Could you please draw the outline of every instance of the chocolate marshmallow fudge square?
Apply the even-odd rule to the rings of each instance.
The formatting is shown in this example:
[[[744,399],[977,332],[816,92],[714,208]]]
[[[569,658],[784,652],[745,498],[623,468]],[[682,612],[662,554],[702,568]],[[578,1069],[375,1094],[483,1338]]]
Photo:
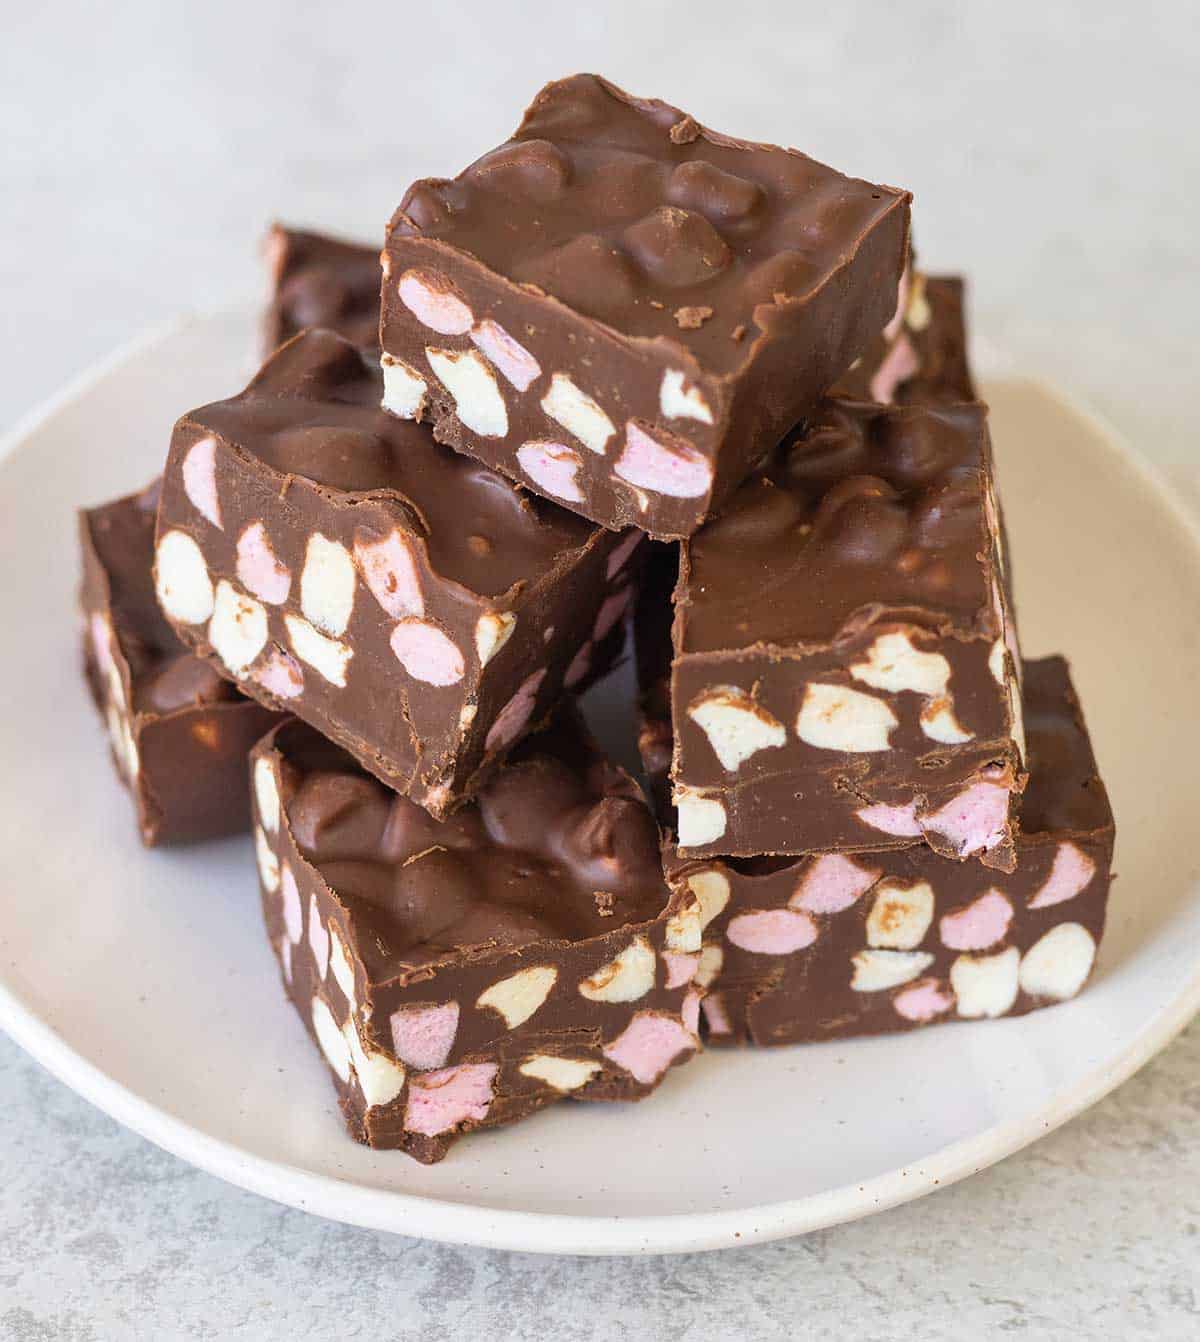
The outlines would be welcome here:
[[[409,189],[391,221],[384,253],[381,328],[387,407],[397,415],[431,418],[438,438],[607,527],[637,526],[659,538],[693,533],[880,333],[893,315],[908,246],[909,194],[846,176],[796,151],[731,139],[660,101],[633,98],[597,76],[581,75],[548,85],[535,99],[513,137],[452,179],[420,180]]]

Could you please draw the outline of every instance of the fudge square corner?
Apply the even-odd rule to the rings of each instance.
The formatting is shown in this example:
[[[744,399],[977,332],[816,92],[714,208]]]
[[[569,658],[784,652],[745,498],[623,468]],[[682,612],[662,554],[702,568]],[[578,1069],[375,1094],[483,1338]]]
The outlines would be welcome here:
[[[672,105],[632,97],[596,75],[579,75],[550,84],[537,95],[513,137],[451,179],[421,179],[408,190],[391,221],[383,256],[381,328],[387,407],[399,416],[431,418],[438,438],[607,527],[637,526],[658,538],[677,538],[692,533],[866,349],[893,317],[908,247],[909,193],[848,177],[794,150],[741,141],[710,131]]]
[[[808,430],[783,443],[767,471],[744,484],[726,514],[683,544],[677,590],[671,696],[674,742],[672,778],[680,847],[694,855],[746,856],[899,846],[922,837],[940,853],[1011,871],[1014,860],[1013,801],[1025,783],[1019,652],[1011,614],[984,405],[977,403],[897,407],[830,397]]]
[[[609,665],[622,640],[640,533],[613,534],[522,490],[479,463],[435,442],[427,426],[397,419],[380,409],[381,376],[373,358],[330,331],[310,329],[279,349],[242,393],[186,414],[175,427],[162,486],[154,564],[157,600],[182,641],[254,700],[303,718],[347,749],[370,771],[435,814],[445,814],[466,799],[524,733],[546,718],[564,690],[583,689]]]

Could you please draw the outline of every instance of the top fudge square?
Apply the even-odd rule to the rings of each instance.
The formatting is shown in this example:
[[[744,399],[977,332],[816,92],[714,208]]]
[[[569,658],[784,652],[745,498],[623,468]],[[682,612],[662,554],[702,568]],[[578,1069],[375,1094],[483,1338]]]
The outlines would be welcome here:
[[[346,749],[382,781],[439,817],[455,809],[525,732],[545,718],[564,690],[580,689],[605,669],[620,642],[640,532],[618,536],[526,493],[487,468],[436,443],[425,425],[398,420],[379,409],[382,381],[372,358],[332,332],[313,329],[296,336],[269,360],[244,393],[185,414],[175,428],[162,488],[155,556],[157,600],[182,641],[257,701],[293,712]]]
[[[610,529],[634,525],[660,539],[682,538],[694,532],[881,332],[893,315],[908,246],[909,194],[845,176],[795,151],[714,134],[666,103],[633,98],[597,76],[580,75],[549,85],[537,96],[513,138],[451,180],[425,179],[411,186],[390,224],[383,260],[381,332],[387,409],[402,417],[432,418],[437,438]]]

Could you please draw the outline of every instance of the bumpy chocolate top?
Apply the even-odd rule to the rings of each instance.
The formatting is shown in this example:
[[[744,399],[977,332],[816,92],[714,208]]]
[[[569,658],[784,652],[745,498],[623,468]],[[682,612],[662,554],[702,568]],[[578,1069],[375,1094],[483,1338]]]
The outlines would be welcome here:
[[[569,708],[548,729],[524,742],[474,802],[441,823],[361,770],[350,757],[304,724],[291,724],[280,733],[286,811],[297,846],[371,934],[357,939],[372,979],[386,979],[402,967],[452,957],[470,948],[505,949],[548,940],[577,941],[658,917],[669,901],[661,870],[656,826],[634,782],[598,754]]]
[[[743,648],[758,643],[785,646],[834,638],[853,618],[889,610],[917,623],[968,623],[989,607],[984,562],[987,540],[983,495],[988,454],[985,407],[975,402],[940,406],[891,406],[829,397],[808,431],[783,442],[766,473],[743,484],[721,519],[707,525],[685,546],[690,570],[679,615],[684,653]]]
[[[379,298],[381,277],[378,247],[372,248],[316,233],[293,230],[276,223],[269,231],[264,246],[272,292],[264,323],[263,343],[265,355],[306,327],[318,326],[333,329],[356,345],[369,349],[378,346]]]
[[[139,494],[128,496],[88,512],[86,520],[96,554],[108,577],[114,626],[130,668],[133,710],[164,715],[186,707],[242,698],[234,687],[222,679],[209,664],[185,651],[157,606],[152,576],[153,546],[159,484],[157,480]]]
[[[529,283],[628,336],[670,339],[691,349],[702,365],[717,374],[739,368],[755,342],[744,335],[751,326],[767,327],[771,305],[803,298],[852,256],[862,239],[890,210],[907,208],[907,193],[844,176],[794,150],[736,140],[709,131],[678,109],[657,100],[636,99],[595,75],[581,74],[549,85],[538,94],[511,140],[476,161],[454,180],[420,180],[409,189],[392,221],[391,229],[448,242],[516,282]]]
[[[352,494],[383,494],[406,505],[425,541],[431,563],[436,572],[486,597],[500,596],[517,583],[532,583],[551,571],[561,553],[583,545],[597,529],[590,523],[524,491],[486,467],[435,442],[428,427],[381,411],[382,379],[376,362],[331,331],[306,331],[279,351],[241,394],[193,412],[188,418],[284,475],[302,476],[331,490]]]
[[[1027,834],[1069,831],[1088,832],[1106,827],[1112,820],[1108,798],[1099,774],[1082,712],[1065,659],[1057,656],[1023,662],[1023,700],[1030,778],[1020,806],[1021,830]]]

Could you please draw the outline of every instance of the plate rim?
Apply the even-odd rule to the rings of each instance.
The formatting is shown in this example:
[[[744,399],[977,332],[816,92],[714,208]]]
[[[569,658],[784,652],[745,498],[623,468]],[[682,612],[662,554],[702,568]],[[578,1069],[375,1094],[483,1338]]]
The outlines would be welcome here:
[[[633,1216],[589,1216],[490,1207],[433,1196],[370,1187],[255,1154],[205,1132],[132,1091],[75,1050],[60,1033],[0,979],[0,1028],[53,1076],[110,1117],[171,1154],[235,1186],[284,1205],[359,1227],[481,1248],[590,1256],[668,1254],[715,1250],[769,1242],[869,1216],[946,1187],[1001,1160],[1060,1127],[1125,1082],[1170,1043],[1200,1010],[1200,961],[1179,993],[1115,1056],[1106,1059],[1039,1110],[996,1123],[913,1164],[899,1166],[860,1184],[847,1184],[812,1195],[740,1209]],[[142,332],[74,376],[60,390],[21,416],[0,441],[0,462],[9,457],[58,414],[110,374],[185,327],[248,309],[240,302],[181,313]],[[1169,486],[1161,468],[1144,457],[1107,420],[1065,389],[1038,375],[1013,374],[1001,380],[1034,386],[1088,425],[1109,455],[1133,472],[1182,527],[1200,554],[1200,520]]]

